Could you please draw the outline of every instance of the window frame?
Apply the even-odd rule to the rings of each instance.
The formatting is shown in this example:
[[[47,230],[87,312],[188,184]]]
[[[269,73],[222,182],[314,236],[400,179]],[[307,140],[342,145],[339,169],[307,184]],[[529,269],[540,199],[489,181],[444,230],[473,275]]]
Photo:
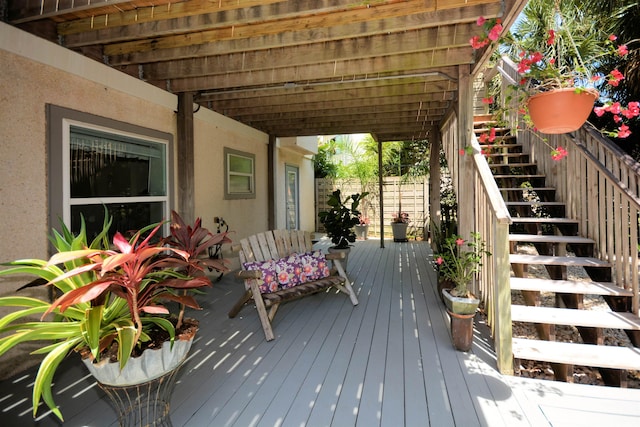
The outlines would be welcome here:
[[[123,203],[133,203],[137,201],[154,202],[164,202],[163,218],[168,220],[173,203],[173,138],[172,134],[103,117],[54,105],[47,104],[48,133],[47,137],[49,156],[48,160],[49,174],[49,228],[58,228],[60,218],[67,226],[71,226],[71,206],[76,205]],[[71,198],[70,189],[70,135],[72,126],[82,128],[94,130],[108,134],[125,136],[143,141],[165,144],[165,163],[164,168],[166,177],[165,181],[166,191],[164,196],[120,197],[111,197]]]
[[[228,200],[241,199],[256,199],[255,178],[255,154],[245,152],[224,147],[224,198]],[[250,192],[232,192],[230,189],[231,175],[233,174],[250,177]],[[235,173],[230,170],[230,160],[231,156],[245,158],[251,161],[251,174],[239,173],[240,172]]]

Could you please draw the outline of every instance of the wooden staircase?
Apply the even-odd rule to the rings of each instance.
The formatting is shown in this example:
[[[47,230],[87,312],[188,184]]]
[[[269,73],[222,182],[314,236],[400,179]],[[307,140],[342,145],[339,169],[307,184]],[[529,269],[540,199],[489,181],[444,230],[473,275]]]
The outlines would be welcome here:
[[[626,386],[626,370],[640,370],[640,318],[629,312],[631,292],[612,283],[612,269],[609,263],[595,257],[595,241],[578,234],[578,221],[566,217],[565,204],[557,200],[555,189],[547,186],[544,175],[539,172],[536,164],[531,162],[514,136],[508,136],[507,129],[498,129],[496,140],[491,144],[480,144],[513,219],[509,237],[511,250],[510,261],[512,269],[511,290],[520,292],[525,305],[512,305],[512,321],[534,324],[539,339],[513,338],[513,353],[518,367],[518,360],[533,360],[550,363],[557,381],[572,381],[573,366],[598,367],[605,385]],[[623,347],[605,345],[603,332],[604,328],[621,329],[628,335],[631,346]],[[580,343],[556,341],[556,325],[568,325],[576,328],[581,338]],[[585,295],[602,296],[611,311],[587,310],[583,304]],[[478,116],[474,121],[476,136],[489,131],[490,126],[496,126],[489,116]],[[541,266],[549,278],[528,278],[529,266]],[[588,278],[578,280],[568,276],[568,268],[583,268]],[[554,293],[554,306],[543,307],[541,293]],[[523,254],[516,251],[521,244],[535,248],[534,254]]]

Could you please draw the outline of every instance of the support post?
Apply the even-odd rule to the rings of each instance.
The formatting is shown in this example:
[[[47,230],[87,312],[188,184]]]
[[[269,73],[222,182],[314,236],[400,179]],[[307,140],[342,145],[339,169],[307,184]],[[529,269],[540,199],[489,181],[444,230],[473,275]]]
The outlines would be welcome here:
[[[382,159],[382,141],[378,140],[378,183],[379,189],[380,211],[380,248],[385,248],[384,241],[384,203],[383,194],[384,192],[382,170],[383,172]]]
[[[194,98],[193,93],[186,92],[178,94],[177,133],[177,153],[178,159],[177,163],[178,191],[178,210],[186,223],[192,223],[195,219],[194,186],[195,181],[194,168],[194,147],[193,102]]]
[[[442,141],[440,132],[438,127],[434,127],[430,135],[430,139],[429,183],[429,216],[430,220],[429,227],[431,237],[438,235],[441,228],[440,184],[441,177],[440,164],[440,153]],[[432,227],[437,229],[433,231]]]

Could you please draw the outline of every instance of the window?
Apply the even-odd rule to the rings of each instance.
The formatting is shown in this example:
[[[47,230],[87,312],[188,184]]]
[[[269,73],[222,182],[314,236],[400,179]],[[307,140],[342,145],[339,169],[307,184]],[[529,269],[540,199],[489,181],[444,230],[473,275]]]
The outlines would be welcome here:
[[[224,149],[225,167],[225,199],[242,199],[255,198],[255,189],[254,180],[255,170],[254,165],[256,157],[252,154],[245,153],[227,148]]]
[[[94,237],[102,228],[105,206],[114,220],[110,230],[112,235],[117,231],[125,233],[169,218],[170,200],[170,173],[171,135],[71,110],[50,106],[50,197],[51,225],[57,227],[59,217],[75,232],[79,231],[83,217],[89,238]]]

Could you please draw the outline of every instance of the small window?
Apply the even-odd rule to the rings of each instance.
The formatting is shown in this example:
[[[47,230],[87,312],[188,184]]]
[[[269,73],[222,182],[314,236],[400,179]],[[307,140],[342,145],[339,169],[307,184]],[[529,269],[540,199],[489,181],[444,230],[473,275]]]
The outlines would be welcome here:
[[[254,183],[255,165],[255,155],[225,148],[224,152],[225,156],[225,199],[242,199],[255,198],[255,187]]]

